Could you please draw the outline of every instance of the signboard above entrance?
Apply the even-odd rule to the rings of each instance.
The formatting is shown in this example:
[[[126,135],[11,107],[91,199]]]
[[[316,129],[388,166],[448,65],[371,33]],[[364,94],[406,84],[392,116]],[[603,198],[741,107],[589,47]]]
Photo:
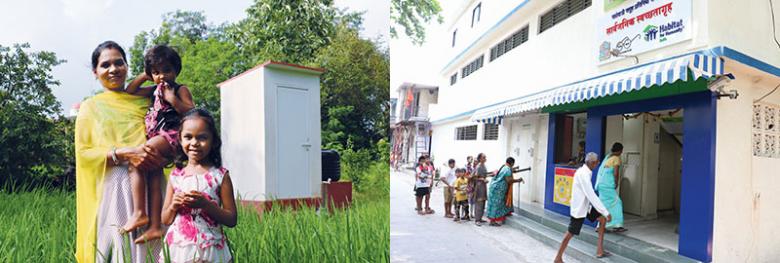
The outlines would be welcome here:
[[[602,64],[616,60],[623,56],[631,56],[660,48],[687,40],[692,38],[691,0],[629,0],[623,1],[605,0],[604,5],[605,12],[598,17],[597,38],[599,49],[599,60]]]

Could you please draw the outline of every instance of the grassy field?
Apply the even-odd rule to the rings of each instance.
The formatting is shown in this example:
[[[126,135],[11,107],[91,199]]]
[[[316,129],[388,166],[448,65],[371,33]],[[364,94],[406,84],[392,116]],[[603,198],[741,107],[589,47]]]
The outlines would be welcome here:
[[[225,228],[236,262],[389,262],[389,199],[378,199],[369,201],[356,200],[351,209],[336,212],[332,214],[324,212],[319,214],[311,208],[294,211],[280,209],[264,213],[261,219],[256,212],[249,208],[239,210],[239,222],[235,228]],[[4,190],[0,192],[0,242],[0,262],[74,262],[75,220],[75,193],[54,189],[35,189],[31,190],[11,192]]]

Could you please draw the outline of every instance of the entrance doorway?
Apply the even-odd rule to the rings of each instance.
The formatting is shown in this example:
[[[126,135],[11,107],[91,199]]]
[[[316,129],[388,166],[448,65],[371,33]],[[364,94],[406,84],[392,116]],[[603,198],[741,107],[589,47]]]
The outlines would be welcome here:
[[[514,195],[520,197],[515,199],[515,205],[519,207],[521,202],[543,207],[545,182],[544,175],[544,171],[539,169],[537,163],[538,158],[535,154],[538,147],[538,142],[540,123],[542,119],[538,116],[531,116],[505,120],[505,124],[508,128],[507,151],[507,156],[515,158],[516,162],[516,166],[522,169],[529,167],[533,169],[514,175],[517,177],[522,177],[525,182],[517,187],[514,187]]]
[[[586,151],[599,153],[602,157],[614,141],[623,141],[623,114],[650,113],[658,114],[682,108],[675,117],[688,116],[682,121],[683,131],[681,167],[682,171],[679,181],[680,194],[676,197],[667,189],[662,188],[659,194],[659,168],[661,161],[656,153],[655,160],[648,161],[649,154],[648,149],[637,150],[639,156],[635,160],[640,161],[639,166],[634,168],[643,173],[641,179],[625,183],[633,188],[634,183],[642,183],[641,187],[636,187],[640,193],[636,201],[623,197],[628,206],[635,204],[639,205],[628,208],[625,227],[630,230],[618,235],[635,235],[640,232],[640,227],[632,224],[633,216],[642,221],[656,220],[669,211],[659,212],[658,196],[672,194],[673,204],[679,199],[679,218],[677,226],[665,227],[679,233],[676,247],[679,254],[694,259],[707,262],[711,260],[711,249],[713,229],[715,147],[716,99],[709,90],[699,92],[692,92],[675,95],[632,100],[628,97],[606,97],[579,104],[565,105],[550,109],[548,136],[548,149],[557,149],[565,136],[556,133],[558,126],[566,126],[561,121],[570,113],[585,110],[587,114],[586,131]],[[548,151],[544,209],[568,216],[569,208],[554,202],[556,178],[567,174],[555,162],[555,152]],[[647,133],[647,126],[641,128],[643,144],[649,139],[657,154],[661,147],[661,120],[652,125],[657,126],[658,144],[654,143],[656,137],[655,132]],[[706,81],[672,83],[667,90],[678,88],[706,88]],[[646,235],[639,235],[639,239],[648,240],[659,231],[648,231]],[[674,248],[674,240],[670,243],[659,243],[665,247]],[[655,171],[655,176],[643,176],[649,171]],[[627,98],[617,104],[613,99]],[[662,197],[661,206],[669,203]],[[655,118],[649,118],[648,125]],[[654,170],[649,168],[654,165]]]
[[[623,203],[624,227],[628,229],[625,235],[674,250],[678,249],[679,237],[678,230],[679,224],[683,145],[683,109],[669,109],[660,111],[629,113],[607,116],[604,148],[607,153],[615,142],[623,143],[622,165],[619,182],[619,193]]]

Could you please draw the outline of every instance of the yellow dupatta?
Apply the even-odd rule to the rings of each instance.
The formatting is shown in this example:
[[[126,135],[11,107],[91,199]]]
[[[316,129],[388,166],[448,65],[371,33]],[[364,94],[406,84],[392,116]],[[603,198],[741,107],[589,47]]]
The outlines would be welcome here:
[[[112,147],[129,147],[141,145],[145,142],[145,133],[144,116],[149,104],[150,99],[113,91],[105,91],[88,99],[81,103],[76,123],[75,133],[76,179],[76,200],[77,220],[76,247],[75,256],[78,262],[95,262],[97,230],[97,211],[101,201],[106,164],[108,154]]]

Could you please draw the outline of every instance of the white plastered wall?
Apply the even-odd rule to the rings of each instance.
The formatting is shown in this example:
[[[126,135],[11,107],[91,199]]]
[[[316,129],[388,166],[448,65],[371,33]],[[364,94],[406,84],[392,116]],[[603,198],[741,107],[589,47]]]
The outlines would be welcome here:
[[[780,220],[780,212],[777,208],[780,201],[780,179],[778,175],[779,158],[753,157],[752,146],[752,127],[753,101],[770,92],[776,85],[780,84],[780,78],[774,77],[735,62],[727,63],[727,71],[735,73],[736,77],[725,89],[737,89],[740,96],[736,99],[722,99],[717,102],[717,117],[714,221],[713,238],[713,262],[772,262],[780,258]],[[762,101],[780,105],[780,92],[776,92]]]
[[[601,65],[598,61],[598,42],[596,38],[597,21],[603,14],[603,1],[593,1],[592,6],[539,34],[539,16],[562,1],[530,1],[521,8],[481,41],[470,48],[454,63],[442,71],[438,79],[440,91],[438,104],[431,107],[430,111],[432,121],[446,118],[485,106],[581,80],[635,65],[634,59],[628,58]],[[713,5],[705,0],[691,0],[693,23],[692,39],[637,55],[640,63],[646,63],[713,46],[708,43],[710,31],[708,31],[708,6]],[[526,25],[529,26],[529,40],[493,61],[489,61],[490,48]],[[521,1],[513,1],[507,4],[495,4],[501,0],[483,1],[482,7],[483,17],[489,12],[495,12],[501,15],[488,15],[497,19],[483,22],[489,24],[485,31]],[[459,76],[463,67],[480,55],[485,55],[484,66],[464,79]],[[447,61],[442,61],[442,66],[446,65],[467,47],[446,47],[445,52],[450,52]],[[450,76],[457,71],[459,75],[458,83],[450,86]],[[470,21],[470,10],[468,13],[459,19]],[[732,4],[722,3],[727,7]],[[482,35],[483,31],[475,34]]]
[[[507,130],[505,125],[499,125],[499,131],[498,140],[483,140],[484,128],[484,124],[470,121],[468,116],[457,120],[433,124],[432,129],[432,155],[436,168],[440,167],[450,159],[455,159],[457,168],[465,165],[467,156],[472,156],[476,159],[477,154],[481,153],[485,153],[487,157],[486,167],[491,171],[497,169],[504,163],[506,156],[506,144]],[[470,125],[477,125],[477,140],[455,140],[457,127],[469,126]]]
[[[265,167],[265,131],[263,124],[265,120],[264,113],[264,91],[262,87],[263,76],[262,69],[255,69],[238,78],[224,84],[220,87],[221,109],[221,129],[223,166],[229,169],[234,187],[236,196],[243,200],[254,201],[265,200],[267,191],[265,179],[266,174]]]

